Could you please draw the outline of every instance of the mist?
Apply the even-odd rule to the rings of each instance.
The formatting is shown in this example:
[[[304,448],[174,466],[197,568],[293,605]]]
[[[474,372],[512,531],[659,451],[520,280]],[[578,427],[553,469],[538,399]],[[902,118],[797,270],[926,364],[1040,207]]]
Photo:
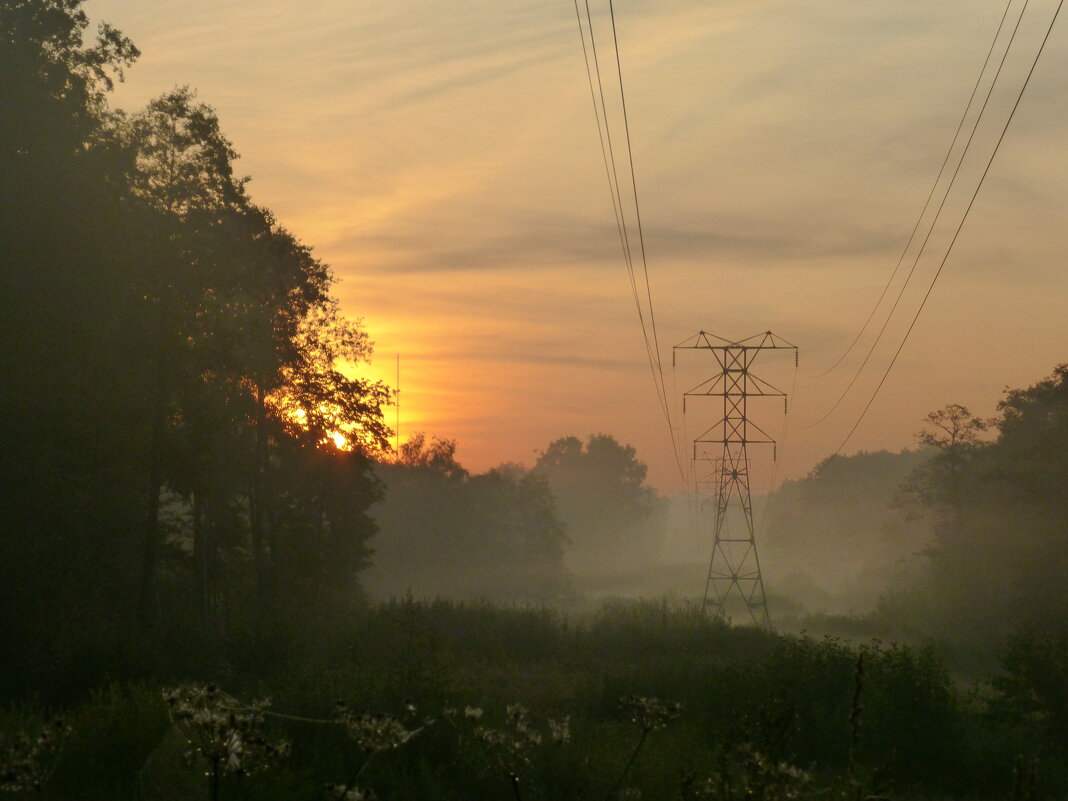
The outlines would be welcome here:
[[[521,257],[500,271],[491,265],[535,238],[556,256],[562,274],[546,274],[574,319],[518,350],[475,322],[454,333],[489,363],[540,372],[555,389],[504,415],[499,370],[470,382],[445,359],[441,371],[463,391],[423,390],[444,412],[401,420],[399,388],[376,376],[373,312],[378,298],[395,291],[388,264],[363,276],[375,292],[340,295],[336,269],[252,193],[219,113],[189,87],[170,88],[131,110],[112,105],[112,92],[141,55],[133,40],[106,23],[92,28],[79,0],[0,0],[0,583],[0,797],[97,801],[511,799],[515,801],[707,801],[1065,797],[1068,781],[1068,364],[1022,379],[985,364],[982,381],[1014,384],[981,415],[948,396],[918,420],[910,447],[828,455],[752,501],[761,611],[708,603],[706,587],[717,513],[735,541],[752,547],[737,463],[729,472],[734,493],[665,493],[638,402],[625,350],[590,353],[579,326],[622,315],[608,295],[576,293],[570,260],[547,226],[478,254],[465,246],[431,268],[450,279],[464,261],[489,280],[527,280]],[[508,17],[517,47],[552,42],[543,59],[526,55],[505,72],[523,72],[564,48],[547,28],[528,42],[521,8]],[[424,280],[402,303],[449,302],[469,287]],[[616,381],[621,392],[589,413],[566,379],[581,367],[598,399]],[[461,85],[493,84],[494,72],[467,64],[462,37],[454,33]],[[393,85],[373,107],[418,106],[423,88]],[[720,4],[698,14],[720,36]],[[674,401],[657,366],[664,411]],[[422,176],[416,194],[441,191]],[[449,18],[463,33],[477,18]],[[959,389],[949,372],[936,385]]]

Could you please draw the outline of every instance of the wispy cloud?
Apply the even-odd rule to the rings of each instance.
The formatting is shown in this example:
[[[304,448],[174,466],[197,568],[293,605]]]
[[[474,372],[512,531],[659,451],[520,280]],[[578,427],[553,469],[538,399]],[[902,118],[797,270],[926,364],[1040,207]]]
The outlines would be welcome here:
[[[116,100],[133,107],[176,84],[192,83],[219,113],[254,179],[251,191],[339,272],[345,307],[364,317],[382,352],[408,353],[418,374],[406,408],[443,433],[469,438],[471,458],[499,461],[522,456],[562,433],[609,430],[638,445],[658,481],[668,482],[672,470],[613,218],[572,5],[531,0],[419,0],[388,4],[346,0],[187,0],[88,0],[89,12],[129,32],[145,53]],[[771,326],[801,345],[809,364],[827,364],[852,338],[888,276],[935,176],[1002,10],[967,0],[663,0],[616,0],[616,15],[651,280],[664,343],[702,327],[730,335]],[[1068,291],[1068,277],[1056,267],[1068,245],[1066,183],[1068,37],[1055,35],[961,240],[872,425],[858,434],[857,447],[904,446],[923,413],[949,399],[991,408],[1003,383],[1047,373],[1068,325],[1049,305]],[[916,278],[929,278],[1018,88],[1053,4],[1033,1],[975,150]],[[806,434],[793,469],[804,470],[838,442],[834,426]],[[607,3],[591,0],[606,79],[611,71]],[[799,408],[814,410],[832,398],[839,385],[801,382]],[[624,138],[617,86],[606,86],[620,170]],[[1003,348],[1025,332],[1032,347]]]

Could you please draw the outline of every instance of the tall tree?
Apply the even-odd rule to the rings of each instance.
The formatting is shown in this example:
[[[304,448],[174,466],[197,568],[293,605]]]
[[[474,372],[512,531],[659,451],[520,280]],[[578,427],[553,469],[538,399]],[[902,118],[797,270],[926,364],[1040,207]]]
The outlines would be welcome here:
[[[25,681],[31,677],[61,688],[78,670],[66,657],[79,650],[104,649],[122,637],[130,532],[140,499],[145,411],[143,399],[145,322],[137,278],[144,251],[140,230],[147,217],[127,190],[128,153],[112,135],[104,99],[113,82],[137,56],[136,48],[112,27],[102,25],[95,40],[85,36],[89,21],[76,0],[0,1],[0,293],[5,305],[0,320],[0,368],[5,384],[0,400],[0,587],[3,680]]]
[[[266,211],[252,204],[245,191],[246,179],[235,177],[236,150],[223,134],[216,113],[185,88],[167,93],[124,122],[127,139],[136,154],[135,191],[170,221],[169,233],[161,244],[154,295],[157,323],[151,469],[142,573],[142,609],[150,610],[161,542],[160,497],[165,487],[177,488],[173,465],[185,467],[184,496],[192,511],[194,548],[201,577],[211,576],[216,544],[212,509],[230,518],[237,496],[245,498],[260,628],[276,595],[275,589],[279,543],[272,515],[279,498],[272,473],[291,450],[281,445],[291,439],[313,448],[341,446],[373,452],[385,447],[388,434],[380,412],[389,395],[384,385],[346,376],[344,366],[369,359],[372,345],[359,324],[344,318],[331,292],[332,272]],[[222,464],[246,477],[243,486],[215,481]],[[192,462],[175,462],[173,451],[198,453],[200,470],[189,471]],[[213,592],[210,582],[203,581],[202,595]]]
[[[621,444],[609,435],[597,434],[589,437],[585,443],[573,436],[559,439],[551,443],[539,457],[532,471],[548,482],[570,536],[569,566],[577,572],[604,573],[647,566],[657,558],[663,534],[663,516],[667,513],[664,501],[645,481],[647,467],[637,459],[634,447]]]
[[[0,686],[36,681],[46,688],[85,682],[97,669],[118,675],[142,658],[128,644],[136,615],[168,627],[140,639],[146,657],[168,637],[185,637],[199,624],[266,616],[246,586],[256,586],[259,600],[271,600],[272,586],[288,586],[290,608],[317,603],[319,579],[331,574],[336,597],[356,597],[355,573],[364,565],[372,524],[365,511],[379,493],[365,454],[384,446],[388,436],[380,411],[389,394],[382,385],[352,377],[348,362],[370,357],[370,343],[361,327],[340,314],[330,269],[248,197],[232,166],[237,155],[212,110],[184,88],[168,93],[134,116],[108,111],[105,93],[138,53],[128,39],[104,24],[94,42],[82,42],[89,21],[78,0],[0,0],[0,217],[1,371],[11,391],[0,394],[0,561]],[[319,567],[289,570],[273,585],[284,562],[303,563]]]
[[[567,535],[546,481],[519,468],[505,466],[472,476],[456,459],[456,441],[435,438],[429,441],[419,433],[402,446],[399,460],[378,466],[388,492],[375,514],[381,531],[375,541],[375,567],[368,579],[379,594],[412,592],[420,596],[443,595],[466,598],[481,596],[507,599],[547,600],[558,596],[568,588],[563,556]]]
[[[147,624],[155,608],[156,580],[161,543],[160,496],[166,481],[168,422],[176,418],[182,387],[197,381],[206,366],[196,358],[205,333],[212,333],[219,322],[215,313],[230,295],[235,281],[226,279],[232,271],[229,261],[218,258],[219,240],[231,232],[229,222],[248,205],[243,181],[234,181],[232,164],[237,155],[228,139],[223,135],[216,115],[207,105],[194,102],[194,93],[183,87],[152,100],[144,110],[122,122],[121,130],[136,159],[130,180],[133,191],[160,214],[162,223],[152,262],[153,274],[146,296],[154,307],[155,329],[152,339],[151,427],[146,495],[147,499],[141,574],[140,615]]]
[[[1048,377],[1027,388],[1007,390],[993,422],[997,437],[987,443],[978,438],[985,425],[959,406],[950,406],[928,419],[943,422],[937,433],[920,434],[939,450],[933,460],[910,479],[908,486],[937,520],[936,539],[928,553],[928,566],[914,590],[887,604],[888,613],[910,614],[919,626],[971,639],[976,646],[996,640],[1024,622],[1039,628],[1063,629],[1068,612],[1062,587],[1064,571],[1068,570],[1068,505],[1063,487],[1068,480],[1068,365],[1061,365]]]
[[[0,72],[6,77],[0,84],[0,108],[4,109],[5,123],[0,129],[0,156],[8,174],[22,165],[31,165],[30,176],[58,158],[58,170],[67,169],[71,160],[84,156],[85,148],[100,136],[106,117],[106,94],[140,54],[131,41],[112,26],[102,22],[92,46],[84,43],[88,20],[81,0],[4,0],[0,5]]]
[[[963,483],[966,477],[969,462],[980,450],[983,445],[982,434],[987,430],[988,422],[972,415],[968,408],[959,404],[949,404],[941,409],[933,411],[926,416],[923,427],[916,435],[916,440],[923,446],[933,449],[934,456],[917,469],[905,487],[906,491],[917,496],[929,505],[939,504],[957,513],[963,500]]]

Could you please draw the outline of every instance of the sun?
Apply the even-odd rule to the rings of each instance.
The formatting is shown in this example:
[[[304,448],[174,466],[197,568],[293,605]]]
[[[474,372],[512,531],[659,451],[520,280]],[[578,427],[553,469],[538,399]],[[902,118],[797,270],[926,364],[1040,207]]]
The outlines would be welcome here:
[[[276,408],[288,423],[306,431],[309,427],[309,415],[306,409],[296,406],[276,397],[272,399]],[[328,432],[318,443],[320,447],[331,445],[337,450],[346,452],[351,451],[355,448],[358,441],[358,436],[353,436],[356,427],[350,427],[348,432],[341,429]],[[324,406],[318,410],[324,413],[330,410]]]

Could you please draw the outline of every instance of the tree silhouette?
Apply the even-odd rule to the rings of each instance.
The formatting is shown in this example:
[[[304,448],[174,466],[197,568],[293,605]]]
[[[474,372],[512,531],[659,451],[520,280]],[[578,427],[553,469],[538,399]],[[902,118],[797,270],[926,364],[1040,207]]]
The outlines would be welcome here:
[[[89,22],[79,0],[12,0],[0,4],[0,110],[0,289],[6,305],[0,320],[0,367],[11,390],[0,396],[0,511],[1,683],[59,688],[81,686],[99,670],[135,672],[163,648],[171,659],[184,659],[183,637],[220,637],[249,625],[262,635],[294,624],[295,610],[360,596],[355,574],[367,563],[367,541],[375,529],[366,511],[380,494],[367,456],[385,449],[389,433],[381,418],[388,388],[352,375],[352,365],[371,356],[370,341],[358,322],[345,319],[333,295],[333,272],[266,210],[253,204],[233,166],[237,155],[213,110],[186,88],[166,93],[133,115],[109,110],[106,94],[139,53],[130,41],[105,24],[94,41],[82,42]],[[336,448],[334,435],[344,435],[347,452]]]
[[[645,485],[646,466],[638,460],[633,446],[622,445],[609,435],[597,434],[589,437],[585,443],[573,436],[555,440],[540,455],[532,471],[547,481],[568,530],[572,545],[570,551],[572,566],[586,572],[602,572],[647,565],[656,557],[662,533],[660,516],[664,513],[664,503],[654,490]]]
[[[504,466],[479,474],[471,474],[456,460],[456,441],[417,434],[403,444],[397,462],[380,464],[379,471],[388,489],[382,505],[374,512],[381,531],[375,539],[377,588],[381,594],[413,593],[420,596],[444,595],[465,598],[484,596],[508,599],[545,600],[559,596],[568,586],[562,558],[568,535],[545,479],[519,468]]]

